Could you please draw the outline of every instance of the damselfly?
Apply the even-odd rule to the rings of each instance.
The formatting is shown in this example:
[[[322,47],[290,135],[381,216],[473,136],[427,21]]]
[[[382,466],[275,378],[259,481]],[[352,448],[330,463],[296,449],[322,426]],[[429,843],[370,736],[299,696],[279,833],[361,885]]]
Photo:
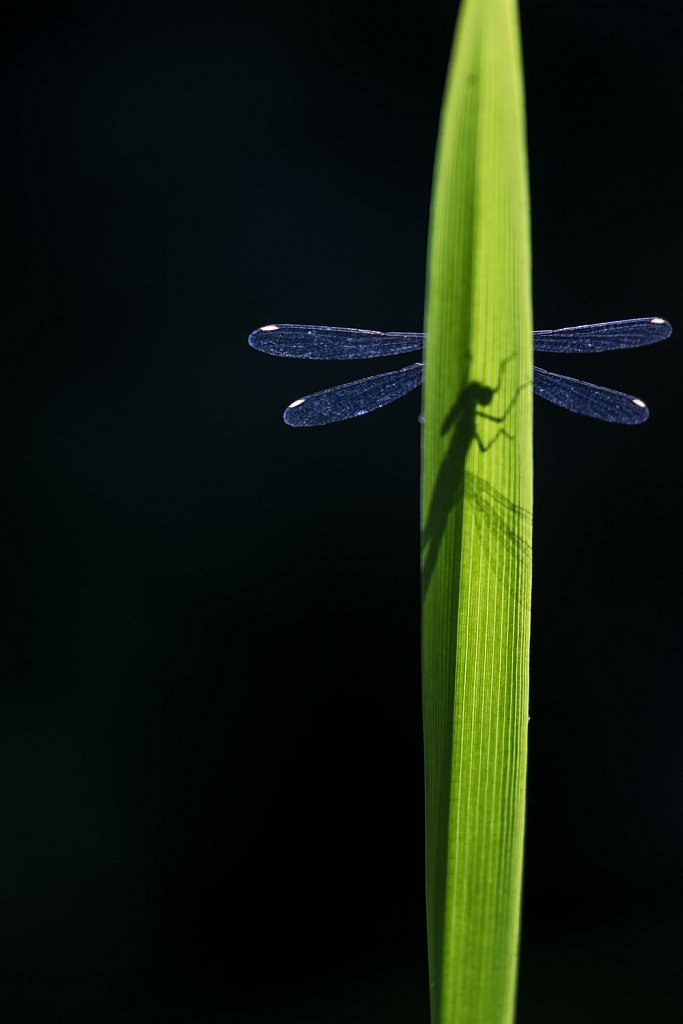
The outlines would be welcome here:
[[[321,360],[341,360],[375,358],[422,351],[425,336],[420,333],[385,333],[361,329],[273,324],[258,329],[249,336],[249,344],[254,348],[275,356]],[[359,416],[385,406],[415,389],[422,383],[423,363],[418,362],[397,370],[364,378],[308,395],[295,401],[285,410],[284,419],[289,426],[318,426]],[[658,317],[624,320],[533,332],[533,350],[567,354],[600,352],[645,346],[666,339],[671,333],[670,323]],[[571,411],[616,423],[637,424],[646,421],[649,414],[645,403],[639,398],[539,368],[534,366],[533,389],[536,394]]]

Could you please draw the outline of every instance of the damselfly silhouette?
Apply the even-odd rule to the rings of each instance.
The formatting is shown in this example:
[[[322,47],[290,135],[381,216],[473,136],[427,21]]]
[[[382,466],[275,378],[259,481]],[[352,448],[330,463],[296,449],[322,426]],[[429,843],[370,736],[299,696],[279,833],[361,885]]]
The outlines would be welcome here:
[[[275,356],[321,360],[343,360],[385,357],[423,350],[424,335],[420,333],[385,333],[361,329],[273,324],[258,329],[249,336],[249,344],[254,348]],[[289,426],[318,426],[348,419],[376,410],[404,396],[422,383],[423,363],[418,362],[394,371],[368,377],[308,395],[295,401],[285,410],[284,419]],[[671,333],[670,323],[658,317],[624,320],[533,332],[533,350],[568,354],[601,352],[645,346],[666,339]],[[533,389],[536,394],[571,411],[615,423],[638,424],[646,421],[649,414],[645,403],[639,398],[539,368],[534,366]]]

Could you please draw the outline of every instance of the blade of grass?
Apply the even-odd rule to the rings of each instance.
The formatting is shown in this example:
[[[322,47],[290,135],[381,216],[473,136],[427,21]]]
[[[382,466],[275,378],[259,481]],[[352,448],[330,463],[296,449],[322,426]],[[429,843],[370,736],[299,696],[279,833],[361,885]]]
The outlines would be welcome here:
[[[423,696],[425,751],[427,906],[432,1024],[497,1024],[513,1020],[521,888],[526,763],[531,566],[532,450],[532,337],[529,223],[522,65],[516,0],[462,0],[442,110],[432,201],[427,287],[422,490],[423,566]]]

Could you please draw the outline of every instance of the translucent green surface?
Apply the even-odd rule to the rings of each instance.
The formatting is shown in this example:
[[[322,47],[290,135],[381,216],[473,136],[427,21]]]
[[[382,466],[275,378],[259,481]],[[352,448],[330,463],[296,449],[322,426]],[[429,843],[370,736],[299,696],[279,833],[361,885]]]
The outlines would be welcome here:
[[[464,0],[460,11],[441,118],[431,213],[426,320],[422,496],[423,558],[423,690],[426,773],[427,903],[433,1024],[498,1024],[514,1017],[523,841],[528,707],[528,665],[531,582],[532,439],[532,330],[529,215],[522,64],[516,3],[511,0]]]

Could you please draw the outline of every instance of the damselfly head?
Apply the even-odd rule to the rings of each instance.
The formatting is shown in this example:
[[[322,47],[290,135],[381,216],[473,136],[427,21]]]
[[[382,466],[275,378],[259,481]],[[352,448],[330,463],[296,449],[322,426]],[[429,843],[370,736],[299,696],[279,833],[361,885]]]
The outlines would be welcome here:
[[[488,405],[492,402],[495,392],[492,388],[477,382],[473,382],[469,385],[469,389],[472,398],[478,405]]]

